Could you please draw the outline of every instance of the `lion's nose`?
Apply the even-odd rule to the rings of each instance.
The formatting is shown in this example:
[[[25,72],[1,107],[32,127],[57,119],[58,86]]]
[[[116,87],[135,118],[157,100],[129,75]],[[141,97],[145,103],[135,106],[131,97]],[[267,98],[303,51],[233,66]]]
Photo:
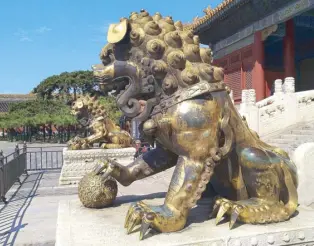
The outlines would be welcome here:
[[[95,78],[101,80],[99,81],[104,81],[114,79],[114,73],[115,75],[114,68],[114,64],[110,64],[110,65],[104,67],[103,69],[94,71],[94,74]]]

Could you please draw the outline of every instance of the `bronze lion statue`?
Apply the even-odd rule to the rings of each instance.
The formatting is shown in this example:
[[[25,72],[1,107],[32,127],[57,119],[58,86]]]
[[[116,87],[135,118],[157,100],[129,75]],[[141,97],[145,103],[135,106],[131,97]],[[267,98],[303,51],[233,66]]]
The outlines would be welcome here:
[[[159,206],[151,206],[141,201],[132,204],[126,216],[125,227],[128,233],[132,232],[135,226],[140,225],[140,238],[142,239],[149,227],[161,232],[172,232],[180,230],[185,227],[190,210],[200,198],[209,183],[218,195],[215,200],[212,215],[216,216],[217,224],[224,215],[230,217],[230,229],[237,220],[244,223],[261,224],[288,220],[295,212],[298,204],[296,167],[284,150],[265,144],[246,124],[231,101],[228,88],[223,81],[223,69],[212,65],[212,51],[208,48],[200,47],[199,38],[189,30],[185,30],[180,21],[174,22],[171,17],[163,17],[158,13],[152,16],[144,9],[138,13],[134,12],[127,18],[122,18],[118,24],[111,25],[108,32],[108,43],[101,51],[102,66],[97,66],[94,73],[103,90],[117,90],[117,104],[126,116],[142,122],[140,128],[146,139],[156,143],[156,147],[138,158],[131,164],[123,166],[113,160],[103,168],[106,175],[112,177],[125,187],[137,180],[142,179],[175,166],[175,170],[164,203]]]

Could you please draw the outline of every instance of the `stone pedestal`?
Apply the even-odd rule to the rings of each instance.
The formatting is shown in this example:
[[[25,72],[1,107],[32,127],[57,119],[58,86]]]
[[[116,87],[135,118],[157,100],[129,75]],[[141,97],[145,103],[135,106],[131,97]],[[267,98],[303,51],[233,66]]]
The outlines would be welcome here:
[[[60,176],[59,183],[60,185],[64,185],[77,184],[84,175],[92,170],[98,162],[103,162],[105,158],[109,158],[116,159],[119,163],[123,164],[127,164],[131,163],[134,159],[135,152],[136,152],[135,148],[131,148],[113,149],[99,149],[77,150],[69,150],[66,148],[64,148],[63,153],[63,164]]]
[[[299,203],[308,206],[312,205],[314,208],[314,193],[313,195],[314,187],[314,161],[313,163],[314,157],[314,143],[310,142],[311,143],[306,143],[299,146],[295,151],[292,156],[293,161],[294,161],[297,167],[299,185],[298,186],[298,199]],[[313,219],[314,221],[314,216]]]
[[[209,200],[203,200],[197,206],[191,210],[187,226],[182,231],[171,233],[157,234],[152,231],[146,235],[143,241],[139,241],[139,230],[127,235],[124,226],[125,217],[129,207],[128,201],[123,201],[123,197],[118,197],[115,206],[99,210],[88,209],[83,207],[78,199],[70,201],[61,201],[59,205],[56,240],[56,246],[89,245],[99,246],[110,245],[128,246],[128,245],[151,246],[168,246],[172,245],[201,246],[221,246],[225,245],[236,246],[301,245],[314,245],[314,209],[306,207],[299,206],[297,215],[286,222],[263,225],[238,224],[234,229],[229,230],[229,223],[225,222],[215,225],[215,219],[207,219],[213,203]],[[155,199],[147,201],[150,204],[162,204],[163,199]]]

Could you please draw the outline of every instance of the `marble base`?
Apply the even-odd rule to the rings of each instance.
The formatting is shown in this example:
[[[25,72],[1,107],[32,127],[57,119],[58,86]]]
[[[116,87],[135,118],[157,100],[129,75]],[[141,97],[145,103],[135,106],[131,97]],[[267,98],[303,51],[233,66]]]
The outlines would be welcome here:
[[[97,210],[92,209],[88,209],[82,206],[79,200],[61,201],[59,204],[56,239],[56,246],[85,245],[117,245],[121,246],[126,245],[151,246],[172,246],[176,245],[219,246],[225,245],[240,246],[292,245],[314,245],[314,209],[307,207],[299,206],[297,215],[288,221],[276,224],[262,225],[239,225],[230,231],[228,222],[222,222],[216,226],[214,219],[207,220],[211,205],[211,200],[201,200],[197,206],[191,211],[186,228],[178,232],[166,234],[159,234],[152,231],[146,235],[144,241],[139,241],[139,232],[137,231],[128,235],[123,227],[125,216],[129,206],[128,202],[123,197],[118,197],[114,207]],[[162,204],[163,198],[148,200],[149,204]]]
[[[115,149],[99,149],[77,150],[69,150],[66,148],[63,149],[63,164],[59,180],[59,185],[64,185],[77,184],[84,175],[92,170],[95,166],[97,164],[102,161],[106,158],[111,158],[116,159],[119,163],[123,164],[127,164],[131,163],[134,159],[135,152],[136,152],[135,148],[131,148]]]
[[[300,145],[294,152],[292,156],[292,160],[293,160],[297,167],[298,179],[299,182],[298,187],[298,199],[299,203],[307,206],[314,205],[314,193],[313,195],[314,185],[314,143],[310,142],[306,143]],[[313,219],[314,221],[314,216]]]

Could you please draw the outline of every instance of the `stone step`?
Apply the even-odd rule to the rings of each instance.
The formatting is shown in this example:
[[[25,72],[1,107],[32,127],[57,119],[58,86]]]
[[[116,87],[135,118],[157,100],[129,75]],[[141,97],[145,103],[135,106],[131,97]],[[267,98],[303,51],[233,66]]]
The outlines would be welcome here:
[[[277,139],[285,139],[294,140],[304,137],[303,135],[297,134],[284,134],[280,135],[276,136],[278,137],[274,137]]]
[[[314,129],[314,124],[307,124],[309,125],[305,125],[300,128],[306,130],[309,129]]]
[[[297,140],[291,141],[289,142],[284,139],[274,139],[267,143],[273,146],[279,147],[282,148],[296,148],[302,144],[310,142],[314,142],[311,140]]]
[[[314,136],[314,129],[294,129],[296,130],[291,130],[290,133],[293,134],[305,135]]]
[[[274,147],[276,147],[284,149],[285,151],[292,150],[296,149],[299,145],[300,144],[292,144],[280,143],[268,142],[268,144]]]
[[[281,144],[290,145],[296,142],[298,142],[298,140],[292,139],[288,139],[284,138],[286,139],[278,138],[273,138],[275,139],[271,139],[270,143],[271,141],[271,143],[276,145],[277,144]]]
[[[314,136],[308,135],[292,134],[285,134],[281,135],[275,138],[276,139],[280,139],[292,141],[296,140],[305,141],[314,141]]]

